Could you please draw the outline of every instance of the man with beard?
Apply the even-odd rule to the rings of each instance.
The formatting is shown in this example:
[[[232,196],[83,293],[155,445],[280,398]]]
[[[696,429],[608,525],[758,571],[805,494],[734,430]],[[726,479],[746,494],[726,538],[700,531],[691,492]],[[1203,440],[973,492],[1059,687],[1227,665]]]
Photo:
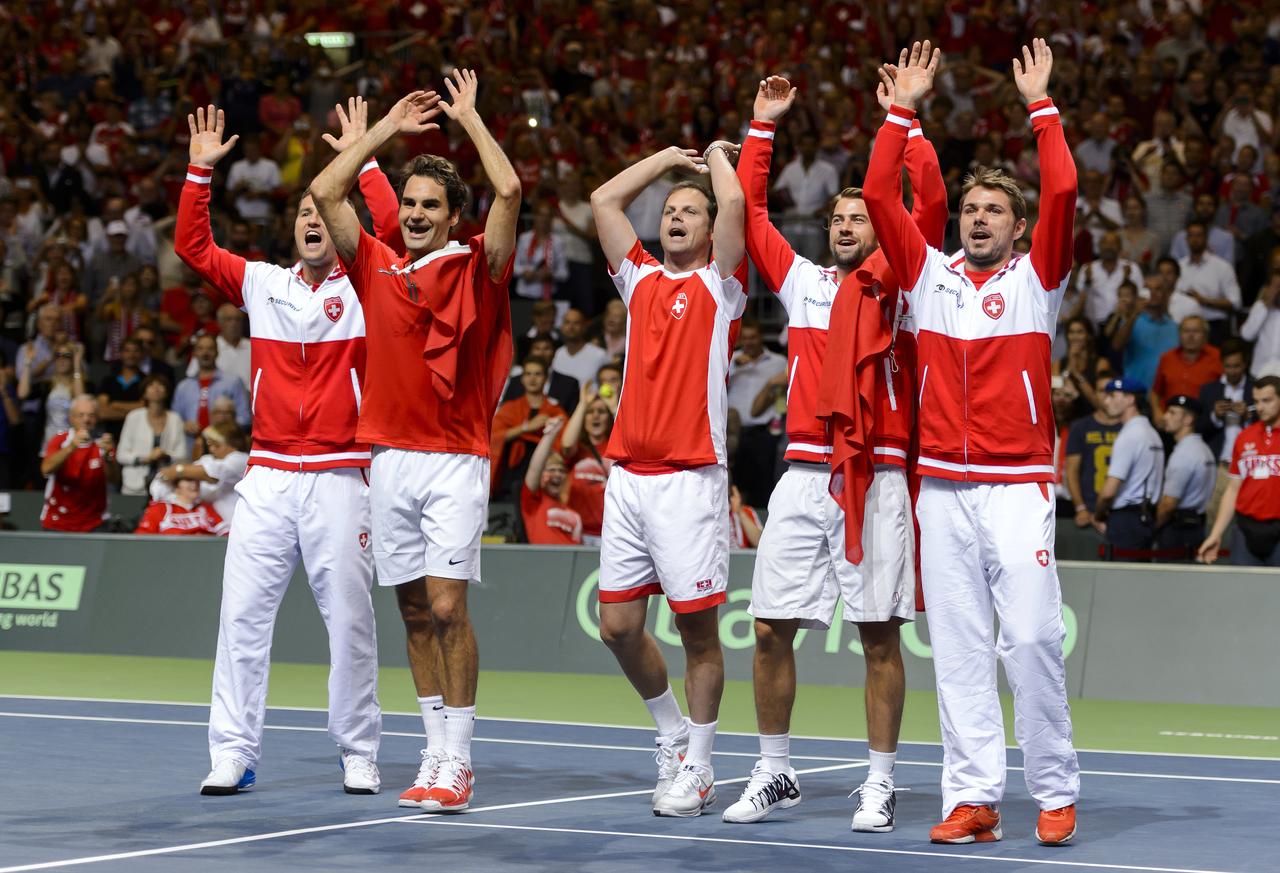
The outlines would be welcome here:
[[[769,499],[768,521],[760,541],[752,588],[751,612],[755,619],[754,681],[761,756],[739,800],[724,812],[725,822],[756,822],[801,800],[789,754],[790,717],[796,691],[794,640],[799,628],[828,628],[838,601],[843,600],[843,620],[857,623],[866,661],[866,703],[871,765],[852,824],[854,830],[887,832],[894,828],[893,768],[905,694],[905,680],[899,646],[899,626],[913,615],[915,572],[914,535],[906,476],[914,379],[914,336],[896,328],[909,315],[893,281],[878,288],[880,313],[894,343],[875,365],[877,405],[874,418],[874,480],[865,497],[862,562],[855,564],[846,559],[845,512],[829,492],[833,446],[832,422],[819,418],[819,393],[837,291],[845,287],[856,296],[871,288],[869,276],[885,265],[859,189],[846,188],[833,199],[827,219],[828,243],[835,266],[824,269],[796,252],[769,221],[766,194],[776,123],[790,108],[797,92],[786,79],[775,76],[760,83],[738,170],[747,201],[746,248],[762,279],[788,312],[787,467]],[[940,246],[947,219],[945,187],[934,151],[916,124],[910,133],[905,158],[915,198],[915,217],[929,241]],[[893,94],[882,86],[881,98],[887,110]]]
[[[210,184],[215,164],[230,152],[238,137],[223,141],[224,113],[211,106],[190,116],[190,163],[180,202],[175,235],[175,251],[222,298],[249,313],[254,333],[251,362],[254,427],[249,473],[237,488],[241,499],[227,549],[209,734],[212,770],[200,786],[202,795],[230,795],[254,785],[261,749],[272,630],[278,607],[300,559],[328,630],[331,656],[329,736],[339,746],[345,791],[370,795],[381,790],[376,760],[382,726],[377,695],[377,654],[371,593],[372,575],[368,489],[369,446],[355,437],[365,358],[365,321],[359,302],[310,195],[302,196],[293,232],[300,261],[289,269],[232,255],[214,244],[209,221]],[[362,175],[362,191],[380,228],[393,221],[394,193],[374,163]],[[342,112],[343,138],[328,140],[341,152],[363,135],[367,110],[358,97]]]
[[[999,805],[1005,782],[1004,727],[996,681],[998,653],[1014,693],[1017,738],[1024,754],[1027,788],[1041,809],[1036,831],[1042,844],[1061,844],[1074,837],[1079,775],[1065,686],[1061,597],[1054,557],[1054,424],[1050,405],[1051,345],[1071,263],[1077,188],[1076,169],[1048,90],[1053,55],[1044,39],[1038,39],[1013,62],[1015,82],[1028,107],[1042,169],[1039,214],[1028,256],[1013,256],[1013,244],[1026,231],[1026,202],[1017,182],[1000,171],[980,171],[967,177],[960,202],[962,252],[948,255],[930,246],[902,205],[898,190],[904,152],[916,107],[930,89],[940,54],[917,42],[896,74],[895,98],[872,152],[864,191],[867,210],[881,246],[913,312],[917,341],[919,470],[924,478],[917,503],[924,593],[929,608],[944,752],[942,822],[931,830],[932,841],[951,843],[988,842],[1001,839]],[[993,608],[1000,618],[998,645],[991,618]]]

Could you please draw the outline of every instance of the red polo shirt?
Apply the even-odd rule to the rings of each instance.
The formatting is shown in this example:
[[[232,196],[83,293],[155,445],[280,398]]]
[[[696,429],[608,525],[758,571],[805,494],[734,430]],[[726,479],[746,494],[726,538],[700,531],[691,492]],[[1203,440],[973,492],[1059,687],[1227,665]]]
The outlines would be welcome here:
[[[1152,389],[1163,403],[1178,395],[1197,397],[1202,386],[1221,377],[1223,371],[1219,349],[1206,344],[1194,361],[1188,362],[1179,346],[1166,352],[1160,357]]]

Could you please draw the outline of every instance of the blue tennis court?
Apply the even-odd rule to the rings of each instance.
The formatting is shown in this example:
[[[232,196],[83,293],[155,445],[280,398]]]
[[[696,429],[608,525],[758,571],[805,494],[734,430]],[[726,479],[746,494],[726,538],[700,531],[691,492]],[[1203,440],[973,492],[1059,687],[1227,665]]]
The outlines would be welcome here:
[[[817,867],[926,873],[1066,869],[1157,871],[1161,873],[1259,873],[1276,870],[1280,849],[1280,760],[1084,751],[1080,835],[1071,846],[1049,849],[1033,842],[1035,808],[1022,785],[1019,753],[1010,749],[1010,785],[1002,808],[1004,841],[992,845],[948,847],[929,845],[926,834],[940,813],[939,746],[905,743],[898,755],[898,829],[890,834],[853,834],[848,827],[854,802],[846,796],[863,778],[865,742],[823,738],[798,739],[792,744],[804,802],[757,825],[725,825],[718,813],[737,796],[757,756],[755,737],[733,733],[718,737],[715,761],[720,799],[714,813],[692,820],[654,818],[647,803],[654,779],[651,731],[613,726],[482,719],[475,738],[476,806],[464,815],[434,816],[397,808],[395,798],[416,774],[421,725],[417,715],[387,715],[380,761],[385,791],[370,798],[344,795],[336,762],[320,711],[272,708],[268,715],[264,757],[254,791],[230,798],[202,797],[195,790],[207,767],[206,706],[180,704],[0,696],[0,748],[4,749],[0,873],[47,869],[111,871],[308,871],[416,868],[498,871],[550,869],[646,872],[665,867],[712,871]]]

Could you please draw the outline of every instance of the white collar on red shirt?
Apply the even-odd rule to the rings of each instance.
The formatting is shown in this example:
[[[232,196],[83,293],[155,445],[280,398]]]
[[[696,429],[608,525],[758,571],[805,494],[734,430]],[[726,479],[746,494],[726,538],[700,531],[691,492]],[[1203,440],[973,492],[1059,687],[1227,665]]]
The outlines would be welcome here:
[[[419,258],[412,263],[382,271],[391,275],[404,275],[412,273],[431,262],[440,257],[457,253],[461,250],[470,248],[459,242],[455,241],[448,241],[444,247],[429,253]]]

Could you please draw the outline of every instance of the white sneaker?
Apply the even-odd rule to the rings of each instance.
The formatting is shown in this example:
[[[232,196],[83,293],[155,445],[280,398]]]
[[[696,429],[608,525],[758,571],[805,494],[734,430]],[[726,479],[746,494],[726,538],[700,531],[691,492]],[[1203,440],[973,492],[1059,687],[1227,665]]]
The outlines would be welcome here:
[[[420,768],[412,785],[401,794],[398,801],[398,806],[406,808],[419,808],[422,801],[435,780],[443,757],[443,753],[433,749],[424,749],[420,751],[421,759]]]
[[[651,802],[655,808],[672,783],[688,750],[689,736],[686,732],[684,735],[672,738],[658,736],[655,741],[657,747],[654,757],[658,767],[658,779]]]
[[[343,783],[344,791],[349,794],[370,795],[379,794],[381,786],[380,775],[376,764],[368,758],[348,750],[342,750],[340,757],[340,767],[343,773]]]
[[[753,769],[751,776],[738,801],[726,809],[722,817],[725,823],[751,823],[763,820],[775,809],[786,809],[796,805],[801,801],[795,770],[790,768],[784,773],[775,773],[765,769],[764,762],[760,759]]]
[[[434,782],[425,794],[420,806],[424,810],[435,812],[456,812],[466,810],[469,806],[475,782],[474,772],[471,763],[449,754],[442,760]]]
[[[681,765],[670,786],[653,807],[654,816],[694,817],[700,815],[715,802],[714,774],[711,768],[695,764],[686,763]]]
[[[217,762],[201,784],[200,793],[207,796],[222,796],[231,795],[251,788],[256,781],[256,774],[238,759],[224,758]]]
[[[867,780],[849,796],[857,793],[860,798],[851,823],[851,830],[858,832],[890,832],[894,830],[894,816],[896,801],[896,795],[893,783],[890,779],[869,776]]]

